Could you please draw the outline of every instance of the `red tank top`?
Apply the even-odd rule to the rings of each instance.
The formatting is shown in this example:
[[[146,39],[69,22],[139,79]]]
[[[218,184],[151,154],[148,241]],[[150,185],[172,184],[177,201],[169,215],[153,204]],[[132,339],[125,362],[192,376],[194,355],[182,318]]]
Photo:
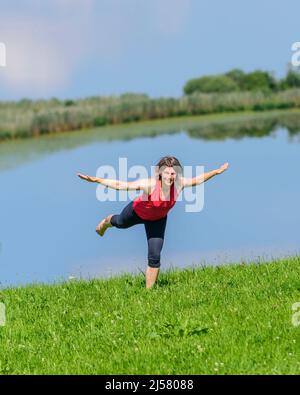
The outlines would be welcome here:
[[[145,220],[157,220],[162,218],[166,216],[168,212],[175,204],[178,196],[178,192],[175,187],[175,183],[173,182],[170,189],[170,196],[168,196],[166,200],[162,200],[160,196],[161,188],[161,184],[160,180],[157,180],[154,190],[150,194],[144,193],[138,197],[133,201],[133,208],[137,215],[141,218]]]

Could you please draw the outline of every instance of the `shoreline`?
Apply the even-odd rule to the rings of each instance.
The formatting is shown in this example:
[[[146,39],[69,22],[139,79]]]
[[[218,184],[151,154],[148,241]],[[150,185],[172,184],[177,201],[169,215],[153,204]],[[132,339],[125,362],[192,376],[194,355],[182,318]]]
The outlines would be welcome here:
[[[213,123],[219,124],[230,121],[235,122],[247,120],[270,118],[283,115],[299,115],[300,120],[300,108],[292,108],[290,109],[279,109],[259,111],[241,111],[221,112],[199,115],[187,115],[146,120],[108,125],[95,127],[83,128],[58,132],[52,132],[39,135],[25,136],[19,137],[11,136],[5,139],[0,139],[0,146],[6,143],[24,141],[36,141],[55,137],[58,138],[64,138],[71,135],[75,136],[81,133],[84,134],[90,134],[97,133],[100,139],[102,136],[107,139],[122,139],[122,133],[126,133],[126,131],[146,128],[159,129],[158,133],[163,132],[173,126],[181,127],[200,126],[210,125]],[[147,136],[147,132],[142,131],[134,133],[134,137],[140,137]],[[113,135],[117,132],[117,136]],[[111,136],[108,134],[111,132]]]

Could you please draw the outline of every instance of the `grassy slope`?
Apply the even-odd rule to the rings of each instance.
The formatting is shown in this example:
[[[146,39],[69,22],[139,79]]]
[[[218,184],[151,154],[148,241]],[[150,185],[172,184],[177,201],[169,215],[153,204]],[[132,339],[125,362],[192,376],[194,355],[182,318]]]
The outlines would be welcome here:
[[[20,373],[43,374],[238,374],[300,374],[300,328],[292,325],[292,304],[300,300],[300,256],[270,263],[232,265],[216,268],[191,268],[184,270],[161,273],[158,285],[151,290],[144,289],[144,279],[142,275],[135,277],[128,275],[107,280],[75,281],[50,286],[38,285],[0,291],[0,299],[6,304],[7,316],[6,326],[0,328],[0,370],[2,374]]]

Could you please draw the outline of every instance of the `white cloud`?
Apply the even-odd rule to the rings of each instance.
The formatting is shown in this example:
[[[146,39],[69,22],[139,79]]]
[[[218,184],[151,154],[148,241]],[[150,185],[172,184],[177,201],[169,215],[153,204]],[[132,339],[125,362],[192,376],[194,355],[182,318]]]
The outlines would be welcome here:
[[[63,61],[63,54],[60,47],[50,41],[44,42],[43,37],[36,34],[28,29],[18,32],[11,31],[5,35],[5,39],[7,50],[7,66],[0,75],[5,83],[10,89],[26,93],[43,92],[57,88],[65,84],[67,80],[68,68],[68,64]]]
[[[5,42],[7,51],[6,52],[7,67],[0,73],[0,77],[3,83],[11,90],[17,92],[21,95],[35,95],[53,93],[58,89],[66,85],[71,76],[70,74],[79,58],[85,54],[85,47],[76,42],[76,37],[73,38],[70,30],[68,24],[56,23],[45,23],[45,20],[34,18],[15,18],[12,20],[6,19],[6,24],[2,28],[1,38]]]
[[[37,96],[54,95],[62,88],[66,88],[81,65],[92,59],[106,63],[120,63],[132,43],[138,42],[140,32],[148,35],[149,40],[155,32],[155,39],[161,35],[176,35],[183,29],[186,24],[192,0],[153,0],[149,1],[133,0],[103,0],[99,1],[91,0],[54,0],[48,1],[26,0],[26,7],[20,1],[20,8],[6,6],[0,16],[0,40],[6,44],[7,54],[6,53],[7,67],[0,72],[0,82],[19,96]]]
[[[14,8],[13,13],[1,14],[0,19],[1,24],[0,35],[1,40],[6,44],[7,52],[7,66],[5,70],[1,68],[0,80],[9,90],[25,96],[33,96],[55,94],[57,90],[64,87],[71,81],[73,74],[84,62],[87,56],[98,56],[105,62],[116,61],[124,50],[123,40],[126,35],[126,21],[122,19],[122,15],[112,7],[104,7],[103,12],[96,16],[93,12],[94,0],[53,0],[42,5],[36,0],[28,0],[28,7],[25,13],[23,9],[20,16]]]

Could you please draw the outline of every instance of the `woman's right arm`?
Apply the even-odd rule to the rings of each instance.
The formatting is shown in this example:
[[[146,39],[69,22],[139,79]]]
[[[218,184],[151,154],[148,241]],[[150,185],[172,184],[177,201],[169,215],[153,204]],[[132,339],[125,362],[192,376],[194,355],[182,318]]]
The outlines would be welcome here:
[[[118,180],[102,178],[85,175],[78,173],[76,174],[82,179],[90,182],[94,182],[99,183],[110,188],[118,190],[142,190],[148,193],[151,189],[153,182],[150,178],[148,179],[142,179],[134,181],[130,181],[130,182]]]

